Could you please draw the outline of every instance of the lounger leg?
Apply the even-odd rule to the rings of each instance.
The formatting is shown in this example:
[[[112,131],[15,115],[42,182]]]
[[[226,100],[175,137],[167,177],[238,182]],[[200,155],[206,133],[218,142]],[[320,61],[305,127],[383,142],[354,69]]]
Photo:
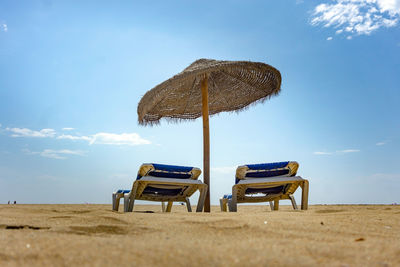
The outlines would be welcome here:
[[[231,198],[228,202],[229,210],[231,212],[237,212],[237,190],[235,186],[233,186],[232,191],[232,200]]]
[[[273,201],[269,201],[269,204],[272,212],[274,210],[274,206]]]
[[[298,207],[296,203],[295,199],[293,195],[289,195],[289,197],[291,201],[292,205],[295,210],[298,210]]]
[[[192,212],[192,210],[189,198],[187,196],[186,199],[186,204],[188,212]]]
[[[114,211],[118,211],[120,202],[120,199],[125,195],[122,193],[113,193],[112,196],[112,201],[113,209]]]
[[[275,199],[274,202],[274,210],[279,210],[279,199]]]
[[[301,209],[303,210],[307,210],[308,208],[308,200],[309,188],[309,184],[308,180],[306,180],[302,183],[301,188],[302,186],[302,194]]]
[[[168,201],[166,212],[171,212],[172,207],[173,203],[173,201]]]
[[[162,208],[162,212],[165,212],[165,202],[162,202],[161,204]]]
[[[129,212],[133,211],[133,202],[132,205],[132,210],[129,210],[131,204],[130,201],[131,203],[130,198],[130,194],[124,194],[124,212]],[[132,201],[134,201],[133,199]]]
[[[208,185],[203,184],[201,188],[199,189],[200,193],[196,210],[196,212],[202,212],[203,210],[203,208],[207,192],[208,187],[206,186]]]
[[[114,193],[112,195],[112,208],[114,211],[118,211],[119,205],[119,200],[117,203],[117,195],[118,194]]]
[[[126,202],[127,206],[126,212],[131,212],[133,211],[134,203],[136,195],[136,189],[137,191],[136,185],[131,191],[128,197],[127,204]]]
[[[220,198],[220,207],[222,212],[227,212],[227,204],[228,200],[225,198]]]

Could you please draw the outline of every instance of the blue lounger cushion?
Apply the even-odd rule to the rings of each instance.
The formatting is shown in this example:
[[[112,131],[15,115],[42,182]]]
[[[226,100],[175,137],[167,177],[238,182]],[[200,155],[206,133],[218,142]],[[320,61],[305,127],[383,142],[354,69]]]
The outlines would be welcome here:
[[[201,173],[201,169],[194,167],[180,166],[170,165],[151,163],[146,163],[141,165],[136,179],[139,180],[144,176],[148,176],[160,178],[188,179],[197,179]],[[152,186],[148,186],[144,189],[143,194],[153,194],[165,196],[172,196],[177,195],[182,192],[187,188],[185,187],[183,188],[180,186],[173,188],[175,186],[163,185],[158,186],[153,184]],[[120,189],[115,193],[129,193],[131,190],[124,190]]]
[[[249,164],[238,167],[236,171],[236,184],[241,180],[261,178],[275,177],[280,176],[285,176],[287,177],[296,175],[299,165],[296,161],[287,161],[285,162],[268,163],[258,164]]]
[[[146,163],[141,165],[137,177],[138,180],[145,176],[150,176],[159,178],[163,178],[186,179],[192,179],[196,180],[199,176],[201,174],[201,170],[199,168],[182,166],[169,165],[150,163]]]
[[[270,188],[247,188],[245,192],[245,194],[259,194],[259,193],[268,195],[275,194],[279,194],[285,191],[285,186],[283,185],[279,186]],[[230,194],[228,195],[224,195],[223,198],[227,199],[231,199],[232,197],[232,195]]]
[[[201,173],[201,169],[194,167],[180,166],[170,165],[151,163],[142,164],[138,172],[137,179],[138,180],[145,176],[155,177],[160,178],[188,179],[192,179],[196,180]],[[186,187],[182,187],[180,186],[173,188],[175,186],[163,185],[158,186],[153,184],[148,186],[144,189],[143,194],[147,194],[167,196],[171,196],[178,195],[186,189]]]
[[[260,193],[268,195],[273,194],[279,194],[285,191],[286,186],[281,185],[281,186],[274,187],[268,188],[247,188],[245,192],[245,194],[256,194]]]
[[[222,197],[226,199],[231,199],[232,197],[232,195],[230,194],[226,194]]]
[[[142,194],[149,194],[154,195],[152,194],[163,196],[174,196],[178,195],[186,189],[186,187],[182,188],[175,189],[161,188],[151,186],[147,186],[144,190]]]
[[[236,171],[235,183],[237,184],[242,180],[262,178],[267,178],[281,176],[286,177],[295,176],[297,172],[299,165],[296,161],[286,161],[284,162],[267,163],[257,164],[249,164],[238,167]],[[287,186],[281,185],[281,186],[262,188],[257,187],[251,188],[251,187],[246,189],[245,194],[255,194],[259,193],[266,194],[278,194],[284,192]]]
[[[117,194],[121,194],[121,193],[125,194],[126,193],[130,193],[131,190],[126,190],[120,189],[116,191]]]

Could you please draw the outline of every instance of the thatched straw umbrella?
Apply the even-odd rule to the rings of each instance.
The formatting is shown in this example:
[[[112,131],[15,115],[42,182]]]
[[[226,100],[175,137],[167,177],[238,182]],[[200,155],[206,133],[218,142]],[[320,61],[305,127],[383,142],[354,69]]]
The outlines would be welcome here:
[[[223,111],[240,111],[253,103],[262,102],[279,93],[281,82],[280,72],[272,66],[262,63],[243,61],[220,61],[208,59],[200,59],[194,62],[180,73],[158,85],[146,93],[139,102],[138,109],[138,116],[139,124],[144,125],[158,124],[161,118],[165,118],[170,121],[193,120],[201,116],[203,117],[204,182],[209,186],[204,208],[206,212],[210,212],[210,166],[209,153],[210,149],[209,140],[209,116]]]

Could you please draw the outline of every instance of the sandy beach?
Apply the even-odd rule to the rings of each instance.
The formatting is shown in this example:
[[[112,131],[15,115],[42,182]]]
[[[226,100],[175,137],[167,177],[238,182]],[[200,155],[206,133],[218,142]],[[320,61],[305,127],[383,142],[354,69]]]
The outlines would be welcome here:
[[[384,205],[311,205],[308,211],[293,211],[290,206],[281,206],[281,210],[273,212],[266,206],[239,206],[238,213],[221,213],[218,206],[213,206],[212,213],[187,213],[184,206],[174,205],[172,213],[162,213],[159,205],[136,205],[134,213],[113,212],[110,205],[16,205],[0,205],[0,266],[73,266],[77,265],[92,266],[130,265],[159,266],[224,266],[228,265],[241,266],[400,266],[400,206]]]

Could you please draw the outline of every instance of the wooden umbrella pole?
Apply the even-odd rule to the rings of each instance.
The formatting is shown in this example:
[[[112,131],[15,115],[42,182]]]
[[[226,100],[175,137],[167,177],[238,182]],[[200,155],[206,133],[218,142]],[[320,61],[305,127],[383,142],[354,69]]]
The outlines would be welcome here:
[[[207,184],[208,188],[205,200],[204,208],[204,212],[210,212],[210,148],[209,125],[209,114],[208,91],[208,77],[206,73],[201,82],[202,98],[202,107],[203,129],[203,177],[204,183]]]

